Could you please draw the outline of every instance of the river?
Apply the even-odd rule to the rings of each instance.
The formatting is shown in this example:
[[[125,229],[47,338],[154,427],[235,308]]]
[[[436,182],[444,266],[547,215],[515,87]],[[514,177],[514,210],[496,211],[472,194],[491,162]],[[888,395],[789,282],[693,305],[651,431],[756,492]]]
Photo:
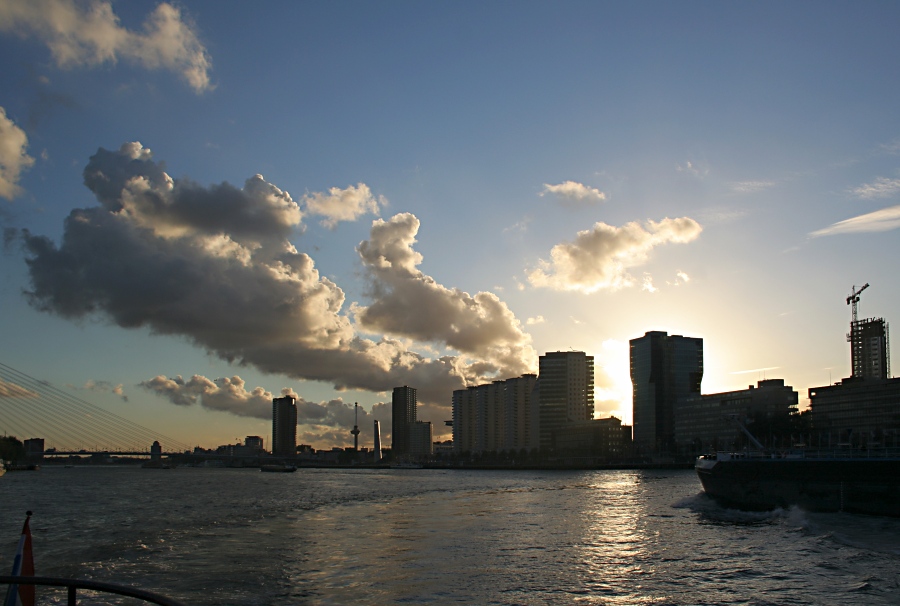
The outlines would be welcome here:
[[[900,604],[900,519],[841,514],[812,514],[797,509],[754,514],[721,508],[704,495],[693,471],[514,471],[301,469],[291,474],[265,474],[255,470],[186,468],[159,470],[112,466],[63,468],[46,466],[38,472],[11,472],[0,478],[0,548],[10,566],[26,510],[33,510],[32,527],[36,573],[45,576],[68,576],[133,585],[196,605],[383,604],[774,604]],[[109,598],[85,594],[82,605],[119,603]],[[39,603],[64,603],[64,598],[39,589]]]

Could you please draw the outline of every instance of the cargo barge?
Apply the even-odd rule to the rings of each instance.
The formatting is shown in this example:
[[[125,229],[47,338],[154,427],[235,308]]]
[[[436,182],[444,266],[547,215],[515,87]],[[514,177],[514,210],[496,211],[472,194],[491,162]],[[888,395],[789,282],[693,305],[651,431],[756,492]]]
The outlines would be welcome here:
[[[723,506],[747,510],[763,511],[796,506],[808,511],[823,512],[846,512],[900,517],[900,453],[854,451],[846,453],[795,452],[785,453],[739,452],[724,452],[698,457],[695,467],[704,491]]]

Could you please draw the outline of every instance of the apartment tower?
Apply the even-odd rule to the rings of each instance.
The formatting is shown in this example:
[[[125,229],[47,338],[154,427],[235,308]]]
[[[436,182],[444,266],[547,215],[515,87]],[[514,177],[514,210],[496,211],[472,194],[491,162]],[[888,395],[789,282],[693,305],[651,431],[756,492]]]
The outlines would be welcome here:
[[[393,388],[392,399],[392,452],[394,457],[411,454],[411,426],[417,419],[416,407],[417,403],[416,389],[408,386]]]
[[[559,431],[569,424],[593,420],[594,408],[594,359],[583,352],[568,351],[570,352],[549,352],[539,358],[539,444],[541,449],[552,449],[554,445],[554,433]]]
[[[284,456],[294,456],[296,452],[297,409],[294,398],[289,395],[273,399],[272,451],[273,455]]]

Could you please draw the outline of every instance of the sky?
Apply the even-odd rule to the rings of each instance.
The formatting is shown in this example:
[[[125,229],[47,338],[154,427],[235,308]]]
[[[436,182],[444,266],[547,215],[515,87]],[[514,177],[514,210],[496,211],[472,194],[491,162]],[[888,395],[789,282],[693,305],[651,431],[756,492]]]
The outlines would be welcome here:
[[[210,447],[271,434],[271,399],[287,393],[299,398],[298,441],[319,448],[351,445],[355,403],[359,403],[360,446],[372,446],[372,419],[379,419],[389,445],[391,388],[402,384],[418,388],[419,418],[435,422],[435,439],[448,439],[452,390],[537,371],[538,356],[549,351],[581,350],[595,357],[595,416],[632,420],[628,341],[654,330],[704,339],[703,394],[742,389],[762,379],[783,378],[808,406],[807,391],[850,375],[848,294],[866,284],[858,315],[900,322],[900,35],[900,4],[885,2],[296,2],[0,0],[0,220],[4,236],[0,267],[0,362],[184,443]]]

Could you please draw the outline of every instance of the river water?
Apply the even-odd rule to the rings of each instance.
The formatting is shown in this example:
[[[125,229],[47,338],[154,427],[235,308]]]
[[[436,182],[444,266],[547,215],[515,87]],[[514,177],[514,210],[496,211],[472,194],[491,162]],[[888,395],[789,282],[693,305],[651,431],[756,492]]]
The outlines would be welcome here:
[[[195,469],[156,470],[127,467],[44,468],[37,472],[9,472],[0,481],[0,562],[11,562],[26,510],[33,510],[32,532],[37,575],[75,577],[133,585],[197,605],[382,604],[811,604],[858,605],[900,604],[900,519],[841,514],[814,514],[796,510],[752,514],[722,508],[707,499],[693,471],[566,471],[352,470],[301,469],[292,474],[269,474],[247,469]],[[121,603],[107,597],[84,595],[81,604]],[[43,590],[42,603],[65,603],[63,596]]]

